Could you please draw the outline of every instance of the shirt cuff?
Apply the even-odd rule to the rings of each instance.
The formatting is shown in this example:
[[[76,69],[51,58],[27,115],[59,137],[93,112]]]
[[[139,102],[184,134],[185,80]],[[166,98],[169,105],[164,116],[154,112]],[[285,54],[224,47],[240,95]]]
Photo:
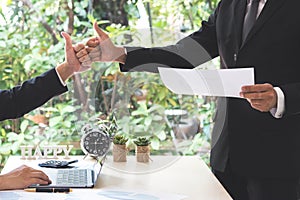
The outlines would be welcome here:
[[[285,110],[285,98],[284,94],[280,88],[278,87],[274,87],[275,92],[276,90],[277,96],[277,108],[272,108],[270,111],[270,112],[272,115],[274,117],[279,119],[282,118]]]
[[[127,55],[127,49],[124,47],[123,46],[125,55]]]
[[[58,72],[57,73],[57,69],[55,67],[55,71],[61,83],[65,88],[66,84],[62,79]]]

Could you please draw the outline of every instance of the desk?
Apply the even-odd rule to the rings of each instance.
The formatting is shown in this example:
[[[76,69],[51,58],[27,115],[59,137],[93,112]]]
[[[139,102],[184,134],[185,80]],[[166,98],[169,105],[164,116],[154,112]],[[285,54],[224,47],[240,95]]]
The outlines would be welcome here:
[[[154,156],[150,157],[154,160],[147,164],[141,163],[137,163],[134,156],[128,156],[126,163],[117,163],[112,161],[112,157],[108,156],[96,185],[94,189],[74,189],[77,190],[92,191],[96,189],[117,188],[127,191],[135,191],[137,190],[158,193],[162,193],[177,194],[186,196],[185,200],[229,200],[231,198],[222,186],[217,180],[206,165],[200,158],[191,156],[176,157],[174,156]],[[43,162],[46,160],[22,160],[17,156],[11,156],[8,160],[2,172],[2,173],[6,173],[23,164],[33,167],[38,168],[37,163]],[[75,159],[82,160],[83,156],[75,156],[70,158]],[[89,161],[88,157],[85,161]]]

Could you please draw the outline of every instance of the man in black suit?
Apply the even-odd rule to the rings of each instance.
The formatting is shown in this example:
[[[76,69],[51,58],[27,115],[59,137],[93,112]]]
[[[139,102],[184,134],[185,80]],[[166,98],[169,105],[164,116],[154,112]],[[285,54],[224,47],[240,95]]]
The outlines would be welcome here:
[[[94,27],[99,37],[90,39],[87,43],[90,54],[80,59],[83,65],[89,65],[95,61],[116,61],[121,63],[120,67],[122,71],[144,71],[157,72],[157,67],[192,68],[220,55],[221,68],[235,68],[254,67],[256,84],[251,86],[245,86],[241,88],[241,98],[220,98],[217,111],[215,125],[212,135],[211,165],[214,173],[234,199],[250,200],[297,200],[297,187],[300,170],[300,71],[298,56],[300,52],[300,18],[297,13],[300,6],[300,1],[294,0],[221,0],[215,12],[209,17],[208,21],[204,21],[200,29],[174,45],[160,48],[130,48],[116,47],[110,40],[108,36],[95,25]]]
[[[0,90],[0,120],[11,119],[21,117],[26,113],[40,106],[53,97],[67,91],[67,88],[64,82],[76,72],[84,70],[81,66],[76,56],[76,49],[81,49],[84,44],[79,44],[73,47],[70,36],[66,33],[61,33],[65,39],[65,53],[66,61],[58,65],[57,67],[50,70],[41,75],[26,81],[21,85],[8,90]],[[27,187],[32,184],[47,184],[51,182],[46,174],[39,170],[34,169],[27,166],[22,166],[6,174],[0,175],[0,190],[11,189],[22,189]],[[84,56],[88,52],[82,51],[80,55]],[[78,55],[79,59],[82,56]]]

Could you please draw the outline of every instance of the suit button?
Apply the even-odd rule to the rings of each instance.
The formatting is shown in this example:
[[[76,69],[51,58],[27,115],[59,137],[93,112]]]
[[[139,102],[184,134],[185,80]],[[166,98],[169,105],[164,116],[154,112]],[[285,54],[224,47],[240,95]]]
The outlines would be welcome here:
[[[236,63],[237,59],[237,54],[235,53],[233,57],[233,58]]]

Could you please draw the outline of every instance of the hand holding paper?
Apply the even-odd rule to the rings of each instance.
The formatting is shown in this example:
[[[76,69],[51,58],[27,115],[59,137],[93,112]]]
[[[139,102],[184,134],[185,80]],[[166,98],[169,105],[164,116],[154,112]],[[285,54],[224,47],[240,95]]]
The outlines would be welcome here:
[[[258,110],[262,112],[267,112],[271,110],[272,108],[276,108],[277,106],[277,100],[278,102],[277,94],[274,88],[271,84],[265,83],[267,84],[260,84],[243,86],[240,94],[242,97],[247,99],[253,108]]]

